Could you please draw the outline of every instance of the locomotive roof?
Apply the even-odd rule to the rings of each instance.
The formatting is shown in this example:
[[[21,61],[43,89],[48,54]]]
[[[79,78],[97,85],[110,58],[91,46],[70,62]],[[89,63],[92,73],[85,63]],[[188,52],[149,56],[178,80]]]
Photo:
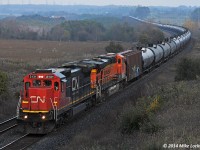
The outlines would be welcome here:
[[[58,77],[62,79],[63,78],[65,78],[65,75],[61,73],[66,70],[62,68],[55,68],[57,69],[53,69],[56,71],[52,73],[54,74]]]
[[[58,67],[60,68],[56,68],[42,69],[38,69],[33,73],[52,73],[58,77],[61,78],[61,79],[66,77],[67,75],[75,73],[81,70],[81,68],[80,67],[70,68],[66,68],[62,67],[64,68]]]
[[[44,69],[36,70],[35,74],[36,73],[52,73],[59,77],[59,78],[63,78],[69,75],[80,71],[85,72],[89,72],[92,70],[90,69],[99,68],[103,68],[107,65],[115,62],[116,61],[115,58],[116,54],[112,53],[108,53],[108,54],[98,56],[90,59],[86,59],[79,61],[68,62],[63,64],[63,65],[57,68]]]

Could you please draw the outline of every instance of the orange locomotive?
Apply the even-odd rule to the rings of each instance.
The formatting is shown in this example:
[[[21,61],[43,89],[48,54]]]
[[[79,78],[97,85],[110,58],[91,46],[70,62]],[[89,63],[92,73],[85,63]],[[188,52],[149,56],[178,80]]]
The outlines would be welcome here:
[[[92,59],[87,59],[75,62],[71,62],[64,64],[60,67],[56,68],[45,69],[37,70],[24,77],[24,89],[18,104],[17,113],[17,119],[23,130],[30,133],[39,134],[44,134],[49,132],[66,117],[70,117],[86,109],[107,96],[111,95],[119,90],[126,82],[136,78],[140,76],[142,72],[142,52],[137,50],[136,51],[128,50],[118,54],[110,53],[105,55],[101,55]]]

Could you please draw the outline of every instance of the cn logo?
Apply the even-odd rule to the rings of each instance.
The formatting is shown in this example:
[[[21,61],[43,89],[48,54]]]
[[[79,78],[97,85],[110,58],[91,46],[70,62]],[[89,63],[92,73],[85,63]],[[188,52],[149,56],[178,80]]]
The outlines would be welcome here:
[[[45,97],[44,95],[42,99],[40,96],[31,96],[30,99],[31,99],[31,103],[38,103],[40,100],[41,103],[45,103],[46,101]]]
[[[79,77],[73,77],[72,80],[72,91],[74,91],[78,89],[79,87]]]

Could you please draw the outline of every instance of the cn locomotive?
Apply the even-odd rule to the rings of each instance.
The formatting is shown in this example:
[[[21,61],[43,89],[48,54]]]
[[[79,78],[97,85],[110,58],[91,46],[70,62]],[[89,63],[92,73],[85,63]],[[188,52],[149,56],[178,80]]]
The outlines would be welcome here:
[[[29,133],[38,134],[45,134],[49,132],[65,118],[73,116],[100,101],[107,96],[109,96],[115,93],[129,82],[131,82],[140,77],[145,72],[149,71],[156,66],[158,66],[183,49],[183,48],[189,41],[191,37],[191,32],[185,28],[171,25],[165,25],[157,23],[150,23],[164,30],[175,32],[177,36],[164,41],[161,43],[154,45],[149,45],[149,47],[132,50],[128,50],[118,53],[110,53],[98,56],[94,58],[71,62],[66,63],[56,68],[43,69],[39,69],[25,76],[23,80],[24,86],[17,108],[17,120],[22,129]],[[149,23],[139,19],[134,18],[138,21]]]

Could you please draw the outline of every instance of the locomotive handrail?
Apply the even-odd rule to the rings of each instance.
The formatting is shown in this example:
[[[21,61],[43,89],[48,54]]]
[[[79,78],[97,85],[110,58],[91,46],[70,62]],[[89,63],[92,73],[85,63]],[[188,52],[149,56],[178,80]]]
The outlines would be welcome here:
[[[51,97],[50,99],[52,106],[54,114],[54,118],[57,122],[57,108],[53,103]],[[56,108],[55,109],[55,107],[56,107]]]

